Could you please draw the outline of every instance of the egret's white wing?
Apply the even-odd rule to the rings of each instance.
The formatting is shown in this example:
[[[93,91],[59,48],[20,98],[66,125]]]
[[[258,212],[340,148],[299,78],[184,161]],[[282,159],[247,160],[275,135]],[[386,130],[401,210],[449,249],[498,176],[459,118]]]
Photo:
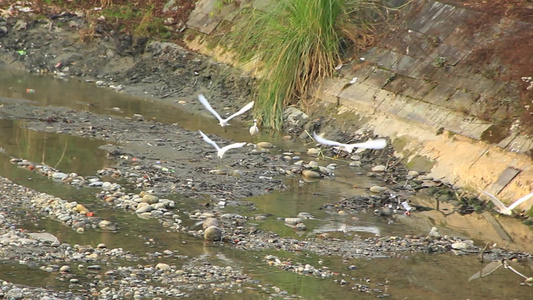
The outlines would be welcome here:
[[[519,199],[513,203],[509,206],[509,209],[512,210],[519,205],[533,197],[533,193],[531,193],[529,194],[524,196]]]
[[[212,145],[217,151],[218,152],[222,151],[221,150],[221,148],[213,141],[206,135],[201,131],[199,129],[199,132],[201,135],[204,141]]]
[[[254,101],[252,101],[242,108],[237,112],[230,116],[224,120],[226,122],[235,117],[245,113],[246,112],[252,108],[254,104]]]
[[[504,268],[509,269],[515,273],[516,274],[522,277],[527,280],[529,279],[529,278],[516,270],[508,264],[506,260],[503,260],[503,264]]]
[[[313,137],[318,143],[328,145],[342,147],[339,149],[351,152],[354,148],[377,149],[382,149],[386,147],[387,143],[385,139],[381,139],[371,140],[362,143],[346,144],[326,139],[317,135],[317,134],[313,132]]]
[[[511,215],[511,210],[504,205],[497,197],[487,192],[482,190],[482,191],[485,195],[489,196],[491,201],[497,206],[501,214]]]
[[[335,141],[325,139],[325,138],[318,136],[314,131],[313,133],[313,137],[318,143],[326,145],[337,146],[347,146],[347,144],[340,143]]]
[[[222,147],[218,152],[219,157],[221,157],[222,158],[223,154],[230,149],[236,148],[240,148],[247,144],[245,143],[247,142],[242,142],[240,143],[235,143]]]
[[[205,108],[215,116],[219,121],[221,124],[224,121],[220,116],[211,106],[206,98],[201,94],[199,94],[198,97],[199,100]],[[205,141],[205,138],[204,139]]]
[[[502,266],[502,262],[498,260],[499,261],[493,261],[485,266],[481,271],[479,271],[471,276],[468,280],[469,282],[475,279],[481,278],[487,276]]]
[[[346,145],[351,148],[356,148],[375,149],[382,149],[386,147],[387,143],[385,139],[378,139],[374,140],[370,140],[366,142],[352,144]]]

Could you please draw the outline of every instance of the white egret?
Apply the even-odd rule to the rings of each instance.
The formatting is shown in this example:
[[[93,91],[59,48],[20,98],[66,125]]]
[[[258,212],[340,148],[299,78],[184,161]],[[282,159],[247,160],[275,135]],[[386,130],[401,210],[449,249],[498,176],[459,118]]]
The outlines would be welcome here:
[[[503,204],[497,197],[487,192],[482,190],[482,192],[486,195],[490,197],[490,199],[499,210],[500,213],[506,215],[510,215],[512,214],[512,210],[518,206],[519,205],[525,202],[533,197],[533,193],[531,193],[520,198],[510,205],[508,207]]]
[[[247,144],[245,143],[247,142],[235,143],[231,144],[223,147],[221,148],[201,131],[199,131],[204,141],[208,143],[214,147],[217,151],[217,155],[221,160],[227,150],[235,148],[240,148]]]
[[[326,145],[336,146],[337,149],[345,151],[352,153],[354,148],[375,149],[382,149],[386,147],[387,143],[385,139],[381,139],[371,140],[362,143],[346,144],[334,141],[328,140],[319,136],[313,131],[313,137],[318,143]]]
[[[508,269],[512,271],[516,274],[520,276],[525,279],[526,285],[527,283],[530,287],[531,285],[530,283],[533,279],[533,277],[528,277],[519,272],[512,267],[508,264],[506,259],[503,259],[499,260],[493,261],[488,264],[480,271],[479,271],[473,275],[468,279],[469,282],[475,279],[481,278],[489,275],[498,269],[499,267],[504,266],[505,269]]]
[[[259,128],[257,126],[257,119],[254,119],[254,123],[253,126],[250,127],[249,131],[251,136],[258,134],[259,132]]]
[[[242,114],[243,114],[252,108],[254,104],[254,100],[242,108],[237,112],[225,119],[222,119],[222,118],[211,106],[206,98],[201,94],[199,94],[198,97],[199,100],[205,108],[215,116],[219,121],[220,126],[224,127],[228,125],[231,125],[227,122],[231,119]]]

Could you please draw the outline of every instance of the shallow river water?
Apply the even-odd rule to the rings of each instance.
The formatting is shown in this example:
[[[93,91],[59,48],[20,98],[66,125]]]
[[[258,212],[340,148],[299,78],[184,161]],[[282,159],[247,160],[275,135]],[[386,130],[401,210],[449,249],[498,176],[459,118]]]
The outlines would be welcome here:
[[[50,165],[67,173],[75,172],[83,176],[94,175],[96,171],[110,165],[105,151],[98,148],[108,142],[59,134],[38,132],[25,128],[25,121],[0,119],[0,175],[22,185],[72,201],[82,202],[99,216],[125,224],[118,233],[90,231],[81,235],[57,222],[43,218],[27,219],[20,227],[30,231],[46,230],[58,237],[61,242],[80,245],[105,243],[109,248],[122,248],[133,253],[142,253],[171,249],[191,257],[206,256],[215,261],[225,260],[228,265],[235,263],[246,266],[246,273],[263,284],[271,284],[308,299],[338,299],[353,298],[353,293],[340,288],[338,283],[282,271],[267,265],[261,259],[266,253],[235,251],[223,246],[206,247],[203,241],[180,233],[166,232],[157,221],[140,219],[133,214],[106,206],[93,196],[97,190],[73,188],[67,185],[54,183],[48,179],[20,168],[8,161],[12,156]],[[272,218],[261,224],[259,228],[301,239],[326,231],[338,239],[350,239],[356,236],[427,234],[432,226],[438,227],[442,234],[456,235],[484,243],[504,243],[511,249],[533,252],[533,240],[531,230],[516,220],[501,217],[496,220],[479,216],[443,216],[439,214],[416,212],[409,216],[401,215],[391,219],[375,216],[371,211],[353,216],[342,216],[319,209],[324,203],[336,203],[340,197],[368,193],[364,188],[380,183],[364,174],[355,174],[346,161],[334,161],[340,166],[335,171],[335,178],[303,183],[297,178],[285,180],[287,190],[245,199],[256,204],[257,211],[238,211],[241,215],[273,214],[279,217],[294,217],[300,212],[308,212],[317,218],[307,223],[307,230],[300,234]],[[320,259],[333,269],[345,274],[347,278],[369,278],[394,299],[527,299],[533,292],[532,288],[521,285],[522,279],[503,266],[487,277],[469,281],[469,277],[484,267],[474,255],[463,256],[419,254],[398,258],[355,259],[350,263],[357,267],[349,270],[339,258],[279,253],[300,262],[314,264]],[[209,115],[191,114],[175,105],[164,104],[149,98],[133,97],[76,80],[62,80],[3,69],[0,73],[0,99],[7,101],[29,100],[28,105],[45,106],[54,105],[101,114],[129,116],[140,114],[147,118],[154,118],[163,123],[177,123],[185,129],[202,131],[238,141],[252,141],[249,135],[238,129],[240,124],[222,129],[209,119]],[[50,274],[30,267],[22,269],[11,262],[1,262],[0,267],[0,279],[23,284],[65,289],[68,284],[59,282]],[[301,152],[304,159],[308,145],[286,142],[277,132],[262,132],[254,141],[266,140],[282,148]],[[188,200],[178,195],[170,195],[178,204],[178,208],[184,212],[188,209]],[[524,274],[533,275],[533,267],[516,263],[515,268]],[[260,298],[256,295],[230,295],[219,298],[229,299]],[[511,238],[505,238],[492,226],[504,228]],[[423,204],[431,199],[419,199]],[[362,293],[359,298],[368,297]]]

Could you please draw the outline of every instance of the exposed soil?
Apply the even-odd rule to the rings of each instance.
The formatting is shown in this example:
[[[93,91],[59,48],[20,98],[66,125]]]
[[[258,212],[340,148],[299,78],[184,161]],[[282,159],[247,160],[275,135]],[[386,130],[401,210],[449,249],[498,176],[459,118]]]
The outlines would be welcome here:
[[[191,52],[175,44],[150,41],[146,38],[133,35],[127,30],[115,30],[117,24],[102,23],[100,29],[87,30],[86,16],[44,6],[41,0],[34,9],[41,14],[47,14],[46,18],[21,13],[18,9],[0,16],[0,66],[18,68],[37,73],[79,77],[100,81],[102,85],[113,86],[123,85],[125,92],[140,95],[147,93],[168,103],[174,103],[178,99],[191,99],[189,109],[196,112],[204,110],[194,99],[200,90],[209,98],[221,99],[217,106],[228,106],[237,109],[249,100],[254,80],[226,66]],[[231,166],[230,171],[239,169],[237,176],[218,175],[211,173],[216,154],[198,146],[199,134],[183,129],[177,124],[165,124],[147,120],[103,116],[56,107],[38,108],[6,104],[2,109],[3,117],[28,120],[28,127],[41,131],[49,131],[88,137],[97,137],[118,142],[119,146],[108,146],[109,156],[117,161],[115,168],[120,174],[138,173],[133,182],[158,194],[176,192],[193,199],[201,199],[206,211],[222,200],[234,205],[250,205],[240,200],[245,197],[252,196],[283,188],[283,181],[278,177],[298,174],[304,168],[295,166],[281,156],[267,153],[245,154],[228,152],[224,158],[225,163]],[[389,238],[381,237],[340,242],[325,235],[318,239],[299,241],[256,229],[239,216],[223,218],[218,214],[214,214],[223,224],[222,242],[239,250],[277,249],[292,252],[308,251],[321,255],[337,255],[343,258],[385,256],[398,256],[402,253],[440,253],[449,251],[454,243],[463,241],[458,238],[437,238],[424,235]],[[95,253],[114,261],[116,256],[126,256],[122,252],[112,249],[79,249],[53,243],[38,242],[30,245],[39,249],[40,256],[50,253],[50,260],[33,262],[30,254],[36,250],[27,248],[18,252],[14,245],[28,236],[13,229],[15,215],[0,214],[3,235],[17,236],[17,243],[4,243],[3,261],[23,256],[38,266],[65,261],[64,252],[76,262],[89,260],[84,256]],[[174,269],[165,276],[162,270],[167,267],[138,267],[113,269],[109,279],[98,278],[103,285],[117,290],[116,294],[95,289],[97,280],[79,283],[68,293],[27,289],[31,297],[88,298],[97,296],[103,299],[110,299],[116,295],[128,297],[138,293],[115,284],[114,279],[135,277],[127,274],[159,275],[153,280],[184,280]],[[392,155],[393,150],[389,147],[378,156],[373,152],[367,152],[361,161],[364,166],[386,165],[389,171],[382,176],[383,181],[400,194],[423,188],[423,181],[412,181],[410,187],[406,189],[407,171]],[[355,203],[362,203],[367,207],[381,207],[392,200],[387,197],[370,199],[344,199],[325,208],[342,206],[347,211],[361,209]],[[27,197],[37,197],[31,192],[3,180],[4,193],[13,193],[9,200],[18,206],[29,206]],[[286,129],[294,138],[301,134],[303,128],[310,130],[326,125],[339,124],[335,119],[313,119],[308,123],[287,124]],[[183,1],[183,10],[174,13],[171,23],[179,29],[195,1]],[[253,280],[235,270],[227,274],[220,270],[221,277],[230,278],[231,284],[238,285],[244,282],[253,285]],[[207,264],[202,260],[190,262],[193,268],[182,270],[187,278],[200,276]],[[493,258],[530,259],[528,253],[510,253],[499,249],[492,252]],[[3,296],[16,298],[14,290],[20,288],[5,282]],[[476,199],[463,199],[464,203],[458,203],[465,213],[471,213],[476,208],[468,201]],[[454,198],[453,190],[449,185],[438,183],[441,193]],[[176,226],[175,230],[201,237],[201,233],[183,226]],[[162,1],[139,1],[139,7],[150,2],[160,13]],[[103,193],[102,199],[108,202],[119,201],[115,194]],[[164,161],[167,169],[176,170],[171,174],[156,167],[158,161]],[[355,137],[345,135],[340,130],[336,133],[339,140],[350,141]],[[154,264],[154,258],[148,257],[128,259]],[[147,286],[142,297],[152,298],[156,296]],[[287,296],[272,289],[265,292],[275,296]],[[461,249],[479,253],[479,247],[472,246]],[[139,158],[136,162],[120,159],[124,156]],[[168,291],[169,297],[180,297],[184,294]],[[232,142],[211,136],[215,141],[225,144]],[[9,211],[9,206],[3,202],[2,211]],[[290,263],[285,262],[277,267],[286,268]],[[387,296],[382,292],[375,292],[375,296]]]

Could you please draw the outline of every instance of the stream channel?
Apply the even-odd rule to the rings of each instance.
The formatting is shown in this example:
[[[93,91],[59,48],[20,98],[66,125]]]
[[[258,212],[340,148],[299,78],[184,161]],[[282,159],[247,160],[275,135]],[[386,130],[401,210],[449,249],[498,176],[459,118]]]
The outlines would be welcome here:
[[[153,219],[142,219],[130,212],[104,205],[95,196],[98,190],[90,188],[78,188],[55,182],[48,178],[19,167],[9,161],[13,157],[46,164],[67,173],[74,172],[83,176],[95,175],[97,171],[113,164],[107,157],[107,151],[98,148],[110,142],[62,134],[34,131],[25,127],[26,120],[0,119],[0,145],[3,151],[0,155],[0,175],[18,184],[71,201],[82,203],[97,215],[122,225],[117,233],[90,231],[80,234],[56,221],[24,211],[28,217],[17,227],[32,232],[46,231],[56,236],[63,243],[95,246],[102,242],[109,248],[119,248],[141,255],[145,253],[170,249],[192,258],[203,256],[214,262],[244,266],[244,273],[253,278],[257,285],[271,285],[306,299],[356,299],[376,298],[375,294],[359,293],[340,283],[341,278],[351,283],[359,282],[384,290],[379,295],[397,299],[528,299],[533,293],[532,288],[521,284],[522,278],[502,267],[485,277],[469,281],[469,277],[482,269],[487,263],[481,263],[476,255],[432,254],[412,254],[391,258],[353,259],[347,264],[339,257],[269,251],[261,252],[236,250],[225,244],[206,244],[204,240],[181,233],[168,231]],[[256,211],[248,211],[242,206],[225,208],[230,212],[251,216],[259,214],[271,214],[277,217],[268,219],[258,225],[260,229],[274,232],[280,235],[303,239],[325,232],[338,239],[352,239],[356,236],[383,236],[426,235],[434,225],[440,233],[473,239],[477,244],[498,243],[515,250],[532,252],[533,246],[531,230],[517,220],[507,217],[493,216],[512,239],[502,240],[498,234],[486,236],[482,231],[495,224],[480,216],[470,215],[444,216],[430,212],[415,212],[410,215],[396,215],[392,218],[377,216],[370,211],[356,215],[333,214],[320,208],[326,203],[336,203],[340,197],[368,193],[367,189],[354,188],[381,184],[374,178],[366,176],[366,171],[348,167],[349,161],[335,160],[337,167],[334,178],[305,183],[299,178],[282,179],[287,189],[244,199],[255,204]],[[315,145],[286,141],[280,133],[263,130],[259,136],[249,137],[247,129],[249,125],[234,120],[231,127],[221,128],[205,114],[194,114],[179,108],[180,104],[171,105],[146,97],[136,97],[106,89],[75,79],[66,80],[40,76],[11,70],[0,70],[0,101],[18,102],[36,106],[58,106],[105,115],[128,116],[139,114],[148,119],[154,118],[163,123],[177,123],[186,130],[199,130],[231,140],[252,142],[267,141],[282,149],[290,149],[301,154],[302,159],[308,161],[316,158],[306,156],[306,149]],[[0,266],[0,279],[15,283],[67,291],[69,284],[58,279],[56,274],[29,267],[25,268],[12,261],[1,261]],[[262,258],[268,253],[305,264],[318,265],[318,260],[341,277],[324,279],[287,272],[268,265]],[[284,225],[278,218],[294,217],[301,212],[308,212],[316,218],[306,223],[308,229],[300,233]],[[262,299],[265,295],[244,292],[239,294],[205,295],[205,298],[228,299]],[[177,194],[170,194],[167,198],[175,200],[180,211],[187,211],[198,204]],[[531,277],[533,270],[530,262],[513,264],[514,269]],[[415,195],[420,203],[431,202],[422,195]],[[169,264],[181,264],[168,257],[165,262]],[[184,222],[195,223],[184,217]]]

